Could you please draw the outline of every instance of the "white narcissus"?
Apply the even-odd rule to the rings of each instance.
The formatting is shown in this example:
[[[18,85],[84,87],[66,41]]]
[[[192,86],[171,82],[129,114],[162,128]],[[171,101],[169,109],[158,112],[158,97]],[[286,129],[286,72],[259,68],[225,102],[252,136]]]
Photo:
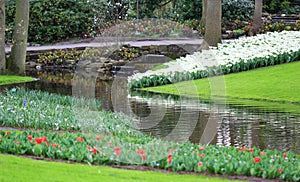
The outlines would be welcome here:
[[[240,62],[242,60],[246,61],[251,60],[255,58],[268,58],[271,56],[277,56],[286,53],[296,52],[300,50],[300,31],[284,31],[279,33],[277,32],[271,32],[264,34],[260,34],[256,36],[252,37],[245,37],[238,39],[230,40],[218,45],[218,47],[211,47],[210,50],[205,50],[201,52],[196,52],[191,55],[179,58],[174,61],[166,63],[167,68],[162,69],[154,71],[150,70],[144,73],[138,73],[128,78],[128,81],[138,80],[145,76],[156,75],[173,75],[174,72],[196,72],[200,70],[205,70],[207,67],[224,65],[233,64]]]

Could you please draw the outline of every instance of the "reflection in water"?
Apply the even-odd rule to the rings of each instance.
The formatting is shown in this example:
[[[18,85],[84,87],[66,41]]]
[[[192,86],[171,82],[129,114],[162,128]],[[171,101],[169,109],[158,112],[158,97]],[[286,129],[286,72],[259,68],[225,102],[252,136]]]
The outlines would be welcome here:
[[[240,106],[226,105],[221,106],[207,101],[203,101],[175,96],[152,94],[143,92],[133,93],[129,97],[126,88],[126,79],[116,79],[113,81],[105,81],[98,79],[94,86],[95,97],[101,100],[103,109],[117,112],[121,112],[135,117],[136,121],[135,127],[148,134],[168,140],[182,141],[189,140],[195,143],[206,143],[215,144],[223,146],[256,146],[262,149],[277,149],[283,151],[290,150],[300,154],[300,114],[283,113],[266,110]],[[67,95],[71,95],[74,90],[71,85],[72,73],[66,73],[62,74],[58,73],[51,73],[45,74],[44,72],[36,76],[41,78],[40,82],[23,84],[30,89],[35,89]]]
[[[218,110],[218,112],[214,113],[217,116],[219,125],[216,135],[211,142],[211,144],[216,144],[222,146],[256,146],[262,149],[277,149],[283,151],[291,150],[297,153],[300,153],[300,114],[282,113],[250,109],[246,107],[233,108],[232,106],[227,106],[222,110]],[[212,114],[211,111],[212,103],[205,104],[202,104],[196,111],[192,104],[190,108],[188,104],[184,106],[190,111],[190,115],[199,114],[199,119],[190,138],[190,142],[199,143],[208,122]],[[171,104],[168,104],[169,107],[166,114],[175,113],[173,118],[164,118],[157,126],[145,131],[156,136],[164,137],[165,134],[161,135],[160,132],[170,132],[175,126],[181,111],[178,112],[178,109],[175,104],[176,100],[172,100],[174,107],[170,107]],[[152,103],[153,101],[136,97],[131,97],[132,102],[139,102],[143,103],[148,102],[148,107],[155,107]],[[181,104],[192,103],[194,100],[187,101],[180,99]],[[187,122],[190,118],[186,118]]]

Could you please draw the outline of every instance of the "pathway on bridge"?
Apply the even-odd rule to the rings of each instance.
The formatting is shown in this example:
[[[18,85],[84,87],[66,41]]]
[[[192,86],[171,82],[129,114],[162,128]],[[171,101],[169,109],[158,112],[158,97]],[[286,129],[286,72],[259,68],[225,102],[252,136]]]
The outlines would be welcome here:
[[[162,45],[199,45],[199,46],[203,43],[203,39],[174,39],[170,40],[151,40],[131,41],[125,41],[121,43],[124,44],[128,44],[133,47],[139,47],[155,45],[157,46]],[[108,42],[90,41],[92,42],[84,43],[68,43],[51,45],[43,46],[29,46],[27,47],[27,51],[34,51],[32,52],[38,51],[42,51],[60,49],[76,48],[97,47],[101,47],[113,44]],[[4,52],[8,53],[11,51],[11,47],[6,47]]]

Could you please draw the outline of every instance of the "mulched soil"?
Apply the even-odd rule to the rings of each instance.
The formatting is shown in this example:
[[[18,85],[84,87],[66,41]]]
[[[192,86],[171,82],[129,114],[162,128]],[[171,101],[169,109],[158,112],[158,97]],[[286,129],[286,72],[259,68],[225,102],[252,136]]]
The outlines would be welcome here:
[[[279,179],[265,179],[257,177],[247,176],[230,175],[226,175],[212,174],[205,172],[200,173],[183,171],[181,172],[174,172],[170,170],[167,170],[155,168],[147,166],[137,166],[129,165],[125,166],[117,165],[93,165],[96,166],[106,166],[119,169],[134,170],[145,171],[162,172],[160,173],[170,174],[189,175],[194,175],[211,177],[215,177],[227,179],[232,180],[242,180],[254,182],[279,182],[283,181]],[[55,162],[61,162],[71,164],[87,164],[85,163],[80,163],[72,161],[61,160],[55,159],[46,158],[34,156],[24,155],[16,155],[19,157],[29,158],[31,159],[44,161]]]

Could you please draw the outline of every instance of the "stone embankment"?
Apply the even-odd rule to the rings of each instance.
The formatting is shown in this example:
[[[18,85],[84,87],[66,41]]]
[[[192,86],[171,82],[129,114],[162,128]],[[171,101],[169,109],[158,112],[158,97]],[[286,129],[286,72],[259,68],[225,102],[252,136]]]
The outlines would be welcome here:
[[[79,61],[77,68],[84,69],[88,71],[95,71],[106,74],[107,73],[116,72],[122,69],[123,70],[134,71],[137,67],[141,70],[149,68],[149,64],[153,66],[179,57],[198,50],[201,45],[203,41],[202,39],[180,39],[178,40],[152,40],[132,41],[124,42],[124,44],[130,48],[134,48],[140,52],[142,56],[131,61],[115,60],[100,57],[96,61],[89,60]],[[57,66],[49,66],[38,63],[37,60],[39,56],[44,53],[61,49],[63,50],[70,49],[84,50],[87,48],[93,48],[104,47],[108,45],[107,43],[95,42],[90,42],[88,43],[81,43],[67,44],[47,46],[29,46],[27,49],[27,61],[26,63],[27,69],[74,69],[74,64],[71,63],[75,60],[65,60],[66,64]],[[9,54],[10,50],[10,46],[6,48],[6,53]],[[134,67],[130,62],[135,62]],[[131,64],[128,66],[124,65]]]

